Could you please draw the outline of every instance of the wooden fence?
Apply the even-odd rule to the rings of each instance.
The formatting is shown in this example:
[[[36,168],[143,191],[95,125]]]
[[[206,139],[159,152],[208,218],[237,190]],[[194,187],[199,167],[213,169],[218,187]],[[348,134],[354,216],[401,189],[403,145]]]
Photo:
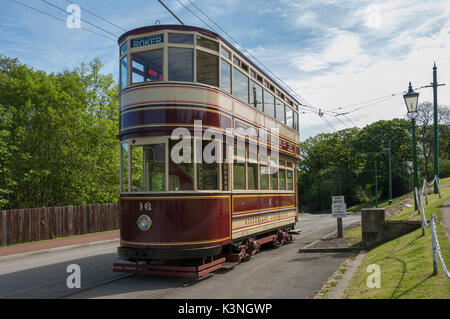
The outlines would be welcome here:
[[[2,210],[0,216],[0,245],[4,246],[19,243],[50,239],[58,237],[63,237],[119,229],[120,227],[120,204],[103,204],[101,205],[75,206],[40,208],[35,208],[15,210]]]

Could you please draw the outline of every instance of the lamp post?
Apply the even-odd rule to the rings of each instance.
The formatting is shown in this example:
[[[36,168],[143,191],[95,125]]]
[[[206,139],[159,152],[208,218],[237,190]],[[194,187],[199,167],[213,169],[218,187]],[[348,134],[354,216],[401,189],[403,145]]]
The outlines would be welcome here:
[[[392,177],[391,158],[391,141],[389,138],[389,145],[388,147],[383,149],[388,155],[388,162],[389,178],[388,193],[389,201],[389,205],[393,204],[392,203]]]
[[[418,99],[419,93],[414,92],[411,85],[410,81],[408,91],[403,97],[406,105],[408,114],[410,114],[411,120],[412,133],[413,141],[413,158],[414,180],[414,187],[418,189],[418,173],[417,162],[416,139],[416,125],[415,125],[417,113],[417,109]],[[418,203],[416,202],[416,198],[414,195],[415,205],[415,210],[419,209],[418,208]]]

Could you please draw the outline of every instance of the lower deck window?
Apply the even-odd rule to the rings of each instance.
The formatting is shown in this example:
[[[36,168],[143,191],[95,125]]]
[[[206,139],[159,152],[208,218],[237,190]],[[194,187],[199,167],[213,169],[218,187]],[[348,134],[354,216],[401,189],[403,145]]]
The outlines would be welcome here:
[[[178,141],[169,140],[169,190],[173,191],[177,191],[194,190],[194,175],[193,152],[192,140],[189,147],[182,148],[177,146]],[[177,154],[175,155],[180,157],[175,157],[172,153]],[[185,151],[188,154],[184,154]]]
[[[245,181],[246,177],[245,170],[245,163],[240,163],[236,161],[235,162],[233,166],[233,188],[236,190],[245,190],[246,188]]]
[[[289,190],[293,190],[293,171],[289,170],[285,171],[287,172],[287,189]]]
[[[128,161],[129,157],[128,142],[126,142],[121,144],[121,192],[128,192]]]
[[[260,165],[260,189],[263,190],[268,190],[269,188],[269,177],[268,166]]]
[[[282,190],[286,190],[286,170],[284,169],[279,169],[279,189]]]
[[[202,163],[197,163],[197,190],[219,190],[219,175],[220,173],[219,164],[217,161],[213,161],[210,163],[205,162],[205,158],[206,157],[202,156]],[[202,155],[205,151],[205,147],[209,146],[210,141],[202,141]],[[214,153],[219,151],[218,147],[220,146],[216,142],[216,148],[214,148],[211,155],[213,156],[217,155]]]
[[[248,189],[250,190],[254,190],[258,189],[258,164],[254,163],[249,163],[247,164],[248,176]]]
[[[278,190],[278,172],[273,172],[270,176],[270,190]],[[275,170],[273,167],[272,170]]]
[[[147,191],[165,191],[165,144],[153,144],[151,145],[146,145],[132,146],[131,149],[132,163],[131,167],[132,179],[132,191],[138,192]]]

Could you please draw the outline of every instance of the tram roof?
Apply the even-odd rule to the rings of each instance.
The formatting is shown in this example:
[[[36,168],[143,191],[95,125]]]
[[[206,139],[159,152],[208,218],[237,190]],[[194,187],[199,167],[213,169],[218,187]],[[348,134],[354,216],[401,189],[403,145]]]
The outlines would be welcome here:
[[[282,86],[270,76],[263,71],[234,46],[218,34],[210,30],[204,28],[186,25],[168,25],[158,25],[148,26],[137,28],[131,30],[126,32],[119,37],[118,42],[119,46],[123,40],[129,36],[134,35],[156,31],[168,30],[185,31],[198,32],[206,35],[212,37],[218,38],[223,42],[229,47],[236,52],[248,63],[255,69],[275,84],[277,85],[280,90],[281,90],[294,101],[301,106],[302,103],[300,102],[284,89],[284,87]]]

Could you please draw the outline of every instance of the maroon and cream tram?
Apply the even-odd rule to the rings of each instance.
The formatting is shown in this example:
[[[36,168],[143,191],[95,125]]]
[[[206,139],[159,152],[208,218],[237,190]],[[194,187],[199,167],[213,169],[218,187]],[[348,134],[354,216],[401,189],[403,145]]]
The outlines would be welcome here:
[[[153,262],[161,266],[175,260],[210,260],[214,266],[225,260],[238,262],[258,250],[260,245],[269,242],[275,246],[293,238],[289,233],[297,221],[296,163],[299,158],[298,101],[218,34],[202,28],[180,25],[157,25],[131,30],[119,38],[120,56],[120,91],[121,191],[121,235],[118,256],[132,262],[145,261],[149,266],[147,271],[164,269],[151,266]],[[192,135],[187,142],[193,152],[202,152],[213,139],[203,134],[206,130],[223,134],[231,144],[219,139],[217,156],[224,160],[210,163],[202,159],[198,161],[174,161],[171,156],[178,141],[172,138],[173,130],[183,128]],[[238,144],[237,128],[246,129],[256,133],[243,136],[244,143]],[[201,121],[201,133],[196,135],[195,121]],[[115,271],[125,271],[122,264],[115,264]],[[262,134],[269,137],[266,142],[258,137]],[[269,149],[266,153],[259,151],[265,147]]]

